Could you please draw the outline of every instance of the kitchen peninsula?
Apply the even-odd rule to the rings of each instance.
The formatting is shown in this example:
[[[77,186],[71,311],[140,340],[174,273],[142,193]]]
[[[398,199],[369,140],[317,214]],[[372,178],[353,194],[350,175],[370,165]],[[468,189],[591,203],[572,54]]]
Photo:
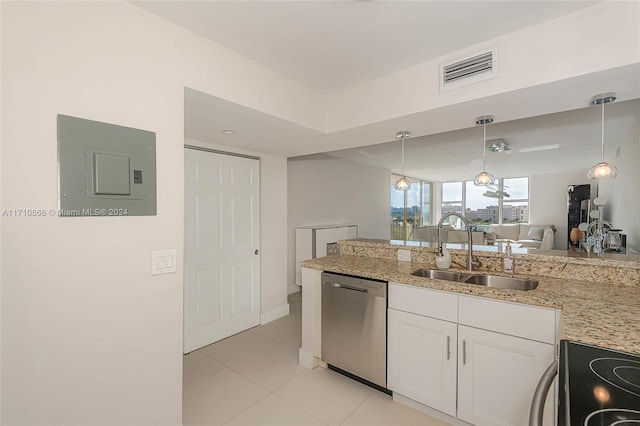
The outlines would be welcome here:
[[[310,369],[317,365],[321,353],[320,322],[321,307],[320,302],[321,272],[325,271],[386,281],[405,288],[423,288],[432,294],[454,295],[462,300],[501,301],[505,305],[527,309],[534,307],[557,312],[555,324],[555,340],[547,343],[556,344],[560,338],[632,353],[640,354],[640,322],[637,317],[640,304],[640,256],[628,255],[602,255],[589,257],[582,253],[551,251],[514,252],[516,276],[538,280],[538,287],[530,291],[509,290],[421,277],[412,275],[418,268],[434,269],[436,249],[427,243],[405,244],[401,242],[359,239],[339,242],[341,254],[302,262],[302,317],[302,344],[299,355],[300,365]],[[493,247],[474,247],[474,253],[483,265],[473,273],[499,275],[502,254]],[[449,244],[454,271],[465,272],[466,245]],[[412,261],[398,261],[398,250],[408,250]],[[506,323],[516,323],[519,318],[505,317],[500,319]],[[489,310],[483,311],[497,317],[498,312]]]

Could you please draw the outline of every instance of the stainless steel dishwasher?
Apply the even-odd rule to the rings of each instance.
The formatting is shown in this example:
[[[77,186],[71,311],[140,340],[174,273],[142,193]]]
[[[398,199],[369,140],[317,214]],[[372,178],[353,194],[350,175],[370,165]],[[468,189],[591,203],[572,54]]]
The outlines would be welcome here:
[[[321,356],[330,367],[365,380],[386,390],[387,293],[387,282],[366,279],[324,272],[322,278]]]

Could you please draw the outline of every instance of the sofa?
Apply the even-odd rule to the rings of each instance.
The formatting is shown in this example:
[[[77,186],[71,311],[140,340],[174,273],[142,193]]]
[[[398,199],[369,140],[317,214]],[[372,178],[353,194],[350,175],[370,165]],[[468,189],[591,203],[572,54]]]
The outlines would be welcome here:
[[[486,236],[488,243],[492,240],[499,242],[504,242],[509,241],[520,244],[523,248],[533,248],[543,250],[549,250],[553,249],[554,237],[554,225],[511,224],[507,225],[490,225],[488,234]]]
[[[466,230],[457,230],[448,225],[444,225],[441,230],[441,239],[443,242],[454,243],[467,243],[468,235]],[[424,226],[422,227],[417,227],[413,229],[413,239],[417,241],[430,242],[438,242],[438,237],[437,226]],[[472,231],[472,240],[473,244],[485,244],[485,233],[481,231]]]

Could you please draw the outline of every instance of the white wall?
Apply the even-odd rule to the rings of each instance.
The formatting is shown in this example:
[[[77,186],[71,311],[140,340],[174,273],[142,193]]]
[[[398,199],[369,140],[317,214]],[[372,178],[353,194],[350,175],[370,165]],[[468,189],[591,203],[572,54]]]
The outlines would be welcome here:
[[[357,224],[359,238],[371,238],[390,239],[390,170],[323,155],[310,157],[289,158],[288,166],[288,285],[295,285],[295,228],[300,226],[334,224]]]
[[[595,183],[586,177],[587,170],[568,171],[567,172],[538,175],[531,175],[529,180],[530,202],[530,218],[529,223],[536,225],[555,225],[556,231],[554,241],[554,249],[563,250],[567,249],[568,233],[568,229],[567,190],[569,185],[591,184],[591,192],[595,194]]]
[[[328,104],[329,131],[333,132],[435,109],[463,102],[509,92],[628,65],[640,61],[640,36],[639,32],[640,2],[605,2],[592,8],[515,32],[414,66],[339,92],[329,97]],[[498,78],[459,89],[441,92],[439,88],[439,65],[494,46],[498,46]],[[597,31],[603,22],[615,22],[615,31]],[[560,104],[562,99],[554,99],[554,103]]]
[[[613,179],[600,180],[599,195],[606,199],[603,216],[615,226],[622,229],[622,233],[627,235],[627,247],[640,252],[640,194],[639,190],[640,174],[640,111],[638,111],[634,131],[627,139],[610,143],[613,147],[605,153],[605,160],[612,162],[618,169],[618,177]]]
[[[56,114],[61,113],[153,131],[157,134],[158,214],[150,217],[2,217],[2,355],[2,424],[134,424],[181,425],[182,355],[182,268],[175,274],[150,276],[150,251],[175,248],[182,257],[183,233],[183,106],[185,85],[276,116],[324,128],[323,102],[315,94],[258,65],[124,2],[2,2],[2,86],[1,207],[8,209],[33,208],[50,210],[57,207],[57,169]],[[286,185],[284,159],[266,157],[263,165],[275,171],[264,179],[269,188]],[[277,246],[263,255],[265,274],[283,268],[287,258],[283,246]],[[266,309],[286,303],[285,282],[263,292],[262,302]],[[286,218],[276,218],[264,239],[286,234]],[[283,188],[268,193],[281,207],[286,201]]]

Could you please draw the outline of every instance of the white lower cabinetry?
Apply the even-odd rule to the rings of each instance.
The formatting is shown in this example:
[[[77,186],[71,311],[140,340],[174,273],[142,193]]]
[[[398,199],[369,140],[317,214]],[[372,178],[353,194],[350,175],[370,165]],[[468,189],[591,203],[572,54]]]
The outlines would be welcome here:
[[[465,326],[458,325],[458,346],[460,353],[458,360],[458,398],[457,417],[474,425],[528,425],[529,410],[535,387],[547,367],[554,360],[554,345],[529,340]],[[553,425],[553,415],[554,411],[548,399],[545,414],[544,425]]]
[[[388,388],[397,394],[468,423],[479,426],[498,425],[522,426],[528,424],[529,409],[535,388],[544,371],[554,359],[558,317],[555,310],[480,298],[398,284],[390,282],[388,304]],[[545,408],[544,425],[553,426],[555,393],[552,388]],[[514,335],[514,329],[519,329],[522,335]],[[520,323],[528,325],[520,328]]]
[[[423,404],[434,408],[452,416],[456,416],[457,324],[397,310],[389,309],[388,314],[388,369],[387,384],[390,389]]]

